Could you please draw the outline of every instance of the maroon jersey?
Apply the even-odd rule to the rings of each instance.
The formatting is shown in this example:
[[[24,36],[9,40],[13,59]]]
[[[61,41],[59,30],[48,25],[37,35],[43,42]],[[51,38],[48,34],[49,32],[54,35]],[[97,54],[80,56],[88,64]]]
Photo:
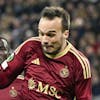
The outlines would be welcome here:
[[[68,42],[68,46],[61,52],[56,55],[52,56],[50,56],[46,54],[44,54],[42,50],[41,43],[39,40],[32,38],[30,39],[26,41],[20,46],[15,50],[14,54],[1,64],[0,79],[0,88],[4,88],[4,87],[12,82],[18,74],[24,70],[25,72],[25,78],[22,85],[22,89],[20,91],[20,95],[19,93],[20,100],[73,100],[75,96],[76,100],[91,100],[91,75],[90,66],[88,60],[82,53],[77,50]]]
[[[21,88],[21,84],[23,83],[22,75],[21,77],[18,77],[14,82],[13,80],[12,84],[4,89],[0,90],[0,100],[19,100],[19,96],[18,98]]]

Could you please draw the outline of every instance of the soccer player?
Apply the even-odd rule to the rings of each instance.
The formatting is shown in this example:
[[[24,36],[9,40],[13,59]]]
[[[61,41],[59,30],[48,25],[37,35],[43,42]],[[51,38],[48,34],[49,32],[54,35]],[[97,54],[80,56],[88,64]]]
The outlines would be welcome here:
[[[19,74],[24,70],[25,72],[25,76],[24,80],[22,84],[22,87],[18,94],[19,100],[73,100],[75,96],[76,100],[91,100],[91,71],[89,62],[87,58],[79,51],[68,41],[70,25],[70,19],[69,15],[63,8],[59,7],[45,7],[42,12],[38,27],[39,36],[37,37],[33,37],[27,40],[18,47],[11,56],[6,59],[1,65],[0,68],[1,68],[0,75],[0,87],[1,89],[5,87],[13,81],[17,76]]]

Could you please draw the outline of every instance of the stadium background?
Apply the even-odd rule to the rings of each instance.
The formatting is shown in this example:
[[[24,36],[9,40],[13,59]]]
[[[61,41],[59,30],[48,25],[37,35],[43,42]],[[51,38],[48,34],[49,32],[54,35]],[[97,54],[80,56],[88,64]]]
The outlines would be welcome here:
[[[11,52],[20,44],[25,40],[30,37],[32,36],[36,36],[38,35],[37,28],[38,22],[40,17],[40,13],[42,9],[46,6],[61,6],[67,10],[70,13],[71,17],[71,23],[70,36],[69,40],[71,41],[73,45],[84,53],[89,59],[91,63],[92,73],[92,84],[93,96],[93,100],[100,100],[100,0],[0,0],[0,36],[5,37],[9,42],[9,44],[11,48]]]

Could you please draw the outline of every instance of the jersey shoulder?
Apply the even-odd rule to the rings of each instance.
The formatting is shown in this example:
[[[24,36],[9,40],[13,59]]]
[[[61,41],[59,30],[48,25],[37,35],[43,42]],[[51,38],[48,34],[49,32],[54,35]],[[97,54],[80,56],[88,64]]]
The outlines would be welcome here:
[[[83,72],[84,79],[87,79],[91,77],[91,71],[90,64],[88,59],[82,52],[78,50],[72,45],[69,51],[70,53],[74,55],[74,57],[76,60],[75,59],[76,63],[75,61],[76,65],[77,63],[81,65],[79,66],[78,66],[79,68],[80,66]]]
[[[14,53],[15,52],[16,55],[21,49],[22,48],[27,49],[28,47],[32,47],[32,45],[35,49],[36,47],[34,46],[37,46],[41,43],[39,37],[32,37],[30,38],[25,41],[15,49]]]

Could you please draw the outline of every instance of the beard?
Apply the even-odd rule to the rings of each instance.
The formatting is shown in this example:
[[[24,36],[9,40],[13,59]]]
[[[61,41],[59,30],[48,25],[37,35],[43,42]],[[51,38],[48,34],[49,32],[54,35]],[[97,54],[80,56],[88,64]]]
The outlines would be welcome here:
[[[45,54],[51,55],[55,55],[59,53],[61,49],[61,46],[58,47],[54,50],[50,52],[44,49],[43,50]]]

